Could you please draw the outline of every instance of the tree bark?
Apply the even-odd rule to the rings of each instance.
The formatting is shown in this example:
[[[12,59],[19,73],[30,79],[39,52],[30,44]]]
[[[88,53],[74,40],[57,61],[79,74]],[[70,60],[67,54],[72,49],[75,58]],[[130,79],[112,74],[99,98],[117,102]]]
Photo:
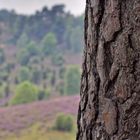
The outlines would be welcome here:
[[[79,107],[78,118],[78,127],[77,140],[140,140],[140,0],[87,0],[86,4],[85,19],[85,41],[84,56],[83,69],[81,81],[81,90],[80,94],[81,98]]]

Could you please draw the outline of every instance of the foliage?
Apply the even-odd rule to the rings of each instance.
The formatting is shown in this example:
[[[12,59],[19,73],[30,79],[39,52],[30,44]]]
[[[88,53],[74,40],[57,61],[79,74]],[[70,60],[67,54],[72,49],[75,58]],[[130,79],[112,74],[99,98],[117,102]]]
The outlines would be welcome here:
[[[29,73],[31,73],[29,69],[26,67],[24,66],[20,68],[18,76],[18,81],[21,82],[26,81],[30,81],[31,77],[31,74]]]
[[[31,15],[20,15],[13,11],[4,10],[0,10],[0,15],[1,29],[0,33],[1,33],[0,39],[2,44],[0,51],[0,83],[8,83],[7,93],[10,93],[10,98],[6,98],[8,100],[14,96],[15,97],[16,93],[14,93],[16,86],[22,83],[27,81],[31,82],[36,85],[39,89],[43,87],[42,91],[39,90],[38,99],[42,100],[48,96],[46,93],[49,87],[53,88],[54,94],[59,93],[62,95],[67,94],[75,94],[74,87],[71,88],[67,78],[66,74],[68,70],[64,70],[71,62],[70,58],[76,55],[80,55],[82,46],[81,41],[83,34],[83,15],[79,16],[75,16],[70,13],[65,11],[65,6],[62,4],[53,6],[52,8],[45,7],[41,10]],[[67,90],[72,90],[72,93],[67,92]],[[79,60],[75,60],[78,66]],[[75,52],[78,53],[80,54],[75,54]],[[74,84],[76,85],[76,81]]]
[[[23,48],[29,43],[29,39],[27,35],[25,34],[27,33],[23,33],[23,35],[22,33],[19,39],[18,39],[16,44],[18,45],[16,46]]]
[[[50,82],[52,86],[54,86],[56,82],[56,72],[57,71],[53,70],[51,75],[50,78]]]
[[[47,34],[43,39],[41,43],[42,47],[42,49],[45,55],[48,55],[53,53],[56,47],[57,41],[55,36],[56,35],[51,32]]]
[[[34,41],[30,41],[29,44],[27,44],[26,48],[30,55],[31,56],[37,55],[41,52],[39,52],[39,48],[37,47],[35,42]]]
[[[64,13],[64,11],[65,5],[61,4],[57,5],[54,5],[52,8],[52,12],[53,14],[58,16],[59,15]]]
[[[25,49],[23,49],[18,53],[17,58],[18,60],[21,65],[27,65],[30,59],[30,53]]]
[[[39,84],[42,78],[42,70],[38,68],[34,68],[32,71],[32,78],[31,79],[33,83],[38,84]]]
[[[64,90],[64,84],[65,83],[61,82],[57,85],[57,92],[58,90],[60,94],[63,95],[64,95],[65,91]]]
[[[81,42],[83,34],[83,15],[79,16],[75,16],[70,13],[65,11],[65,5],[61,4],[57,5],[55,5],[50,9],[47,7],[43,7],[41,11],[37,11],[34,15],[27,16],[23,15],[20,15],[12,11],[2,10],[0,10],[0,20],[4,26],[1,31],[1,35],[5,37],[2,41],[2,43],[12,44],[16,45],[20,48],[23,48],[27,46],[27,45],[31,40],[37,42],[41,42],[40,45],[41,46],[47,43],[47,46],[53,45],[54,46],[60,46],[57,48],[63,51],[70,49],[68,50],[74,50],[78,51],[82,49],[79,48],[82,48],[83,44],[81,44]],[[42,48],[45,50],[45,54],[49,55],[48,54],[50,48],[46,47],[46,46]],[[46,42],[46,37],[48,38]],[[70,42],[73,41],[75,42]]]
[[[3,98],[4,98],[5,94],[5,86],[6,85],[2,84],[0,86],[0,99]]]
[[[7,73],[10,73],[12,70],[13,69],[15,68],[15,64],[13,63],[5,63],[5,64],[4,68]]]
[[[64,76],[66,71],[65,67],[61,67],[59,71],[59,77],[60,79],[64,79]]]
[[[55,125],[55,129],[61,131],[68,131],[69,132],[73,130],[74,124],[72,116],[64,114],[59,114],[56,120]]]
[[[38,100],[41,100],[48,99],[48,97],[49,97],[51,93],[51,89],[49,88],[48,88],[44,90],[42,89],[40,90],[38,96]]]
[[[35,42],[32,41],[28,43],[27,46],[25,46],[22,50],[21,48],[19,54],[18,52],[17,58],[21,65],[27,65],[31,57],[39,54],[40,52],[38,48],[39,47],[37,47]]]
[[[28,66],[35,65],[33,64],[38,64],[42,61],[41,60],[40,56],[32,56],[30,59],[29,64],[28,62]]]
[[[78,93],[79,93],[80,85],[80,71],[79,67],[75,66],[71,66],[67,69],[64,80],[65,86],[64,85],[65,90],[65,94],[72,95]]]
[[[43,72],[43,79],[46,80],[44,79],[49,79],[50,80],[52,74],[52,70],[50,68],[46,68]]]
[[[62,66],[64,64],[64,60],[62,55],[60,54],[55,54],[53,55],[52,56],[52,64],[58,66]]]
[[[9,76],[8,72],[3,69],[0,71],[0,81],[7,81],[7,80]]]
[[[38,98],[38,90],[36,86],[29,82],[25,81],[26,82],[23,82],[18,85],[17,86],[16,88],[14,97],[11,99],[10,104],[13,105],[20,104],[29,103],[33,101],[36,101]]]
[[[0,64],[3,64],[5,60],[5,56],[4,51],[1,47],[0,50]]]

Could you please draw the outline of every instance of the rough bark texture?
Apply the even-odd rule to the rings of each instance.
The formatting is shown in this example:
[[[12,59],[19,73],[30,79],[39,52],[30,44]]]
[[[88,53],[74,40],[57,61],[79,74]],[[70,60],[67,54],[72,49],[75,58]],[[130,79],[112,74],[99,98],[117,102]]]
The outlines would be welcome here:
[[[140,0],[87,0],[86,4],[85,21],[85,44],[84,55],[83,70],[81,82],[81,94],[80,92],[81,99],[79,107],[78,120],[78,127],[77,140],[140,140]]]

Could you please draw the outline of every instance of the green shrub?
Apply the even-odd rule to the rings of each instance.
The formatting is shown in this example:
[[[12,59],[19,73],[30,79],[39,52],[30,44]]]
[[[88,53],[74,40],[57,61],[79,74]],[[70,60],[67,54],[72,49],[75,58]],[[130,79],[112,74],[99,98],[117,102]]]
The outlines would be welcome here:
[[[38,88],[34,85],[31,83],[27,81],[23,82],[18,85],[17,86],[16,88],[14,97],[11,99],[10,104],[12,105],[21,104],[28,103],[38,100]]]
[[[73,130],[74,124],[72,116],[64,114],[59,114],[56,120],[55,125],[55,129],[61,131],[68,131],[69,132]]]
[[[38,96],[38,100],[41,100],[48,99],[48,97],[49,97],[51,93],[51,89],[49,88],[45,90],[40,90]]]

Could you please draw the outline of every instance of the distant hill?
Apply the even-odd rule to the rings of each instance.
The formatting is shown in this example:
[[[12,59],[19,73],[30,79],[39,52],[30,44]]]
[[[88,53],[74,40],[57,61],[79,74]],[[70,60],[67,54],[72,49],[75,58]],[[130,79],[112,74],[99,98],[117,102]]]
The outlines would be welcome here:
[[[29,16],[16,14],[14,11],[0,10],[0,41],[1,43],[12,44],[16,45],[19,41],[20,39],[27,38],[34,41],[38,43],[44,38],[46,34],[51,32],[56,35],[57,41],[57,46],[64,49],[71,49],[75,46],[79,50],[83,44],[82,42],[83,32],[83,15],[76,17],[73,15],[67,12],[65,12],[64,7],[66,6],[62,5],[56,5],[51,8],[53,9],[49,9],[45,6],[41,11],[37,11],[36,14]]]
[[[0,106],[9,105],[9,100],[15,96],[16,90],[18,85],[25,81],[28,81],[38,87],[39,92],[39,100],[46,99],[45,95],[49,91],[50,97],[67,95],[68,92],[74,94],[79,93],[80,74],[81,58],[82,58],[81,54],[83,47],[83,15],[77,17],[68,12],[65,12],[64,5],[56,5],[49,9],[45,6],[41,11],[37,11],[34,15],[26,16],[28,15],[20,15],[12,11],[4,10],[0,10]],[[76,67],[78,74],[74,74],[73,67],[77,66]],[[70,87],[66,86],[69,84],[66,82],[69,82]],[[70,70],[70,76],[67,74]],[[71,89],[71,92],[67,91]]]
[[[38,138],[38,131],[42,137],[42,131],[38,130],[37,128],[34,133],[34,125],[39,125],[39,129],[42,127],[45,134],[47,129],[47,136],[48,140],[57,139],[62,140],[63,133],[65,135],[63,139],[74,140],[76,130],[70,133],[64,132],[56,132],[52,127],[58,113],[64,113],[72,115],[76,121],[75,117],[78,109],[80,84],[81,66],[82,57],[81,53],[83,48],[83,15],[77,17],[69,13],[64,11],[64,5],[56,5],[49,9],[45,6],[41,11],[37,11],[34,15],[27,16],[18,14],[13,11],[0,10],[0,139],[4,140],[2,136],[9,136],[9,140],[13,140],[10,134],[15,134],[17,138],[22,130],[28,131],[28,127]],[[35,140],[34,135],[31,139],[27,133],[28,139],[24,137],[20,140]],[[42,140],[46,140],[46,134]]]

